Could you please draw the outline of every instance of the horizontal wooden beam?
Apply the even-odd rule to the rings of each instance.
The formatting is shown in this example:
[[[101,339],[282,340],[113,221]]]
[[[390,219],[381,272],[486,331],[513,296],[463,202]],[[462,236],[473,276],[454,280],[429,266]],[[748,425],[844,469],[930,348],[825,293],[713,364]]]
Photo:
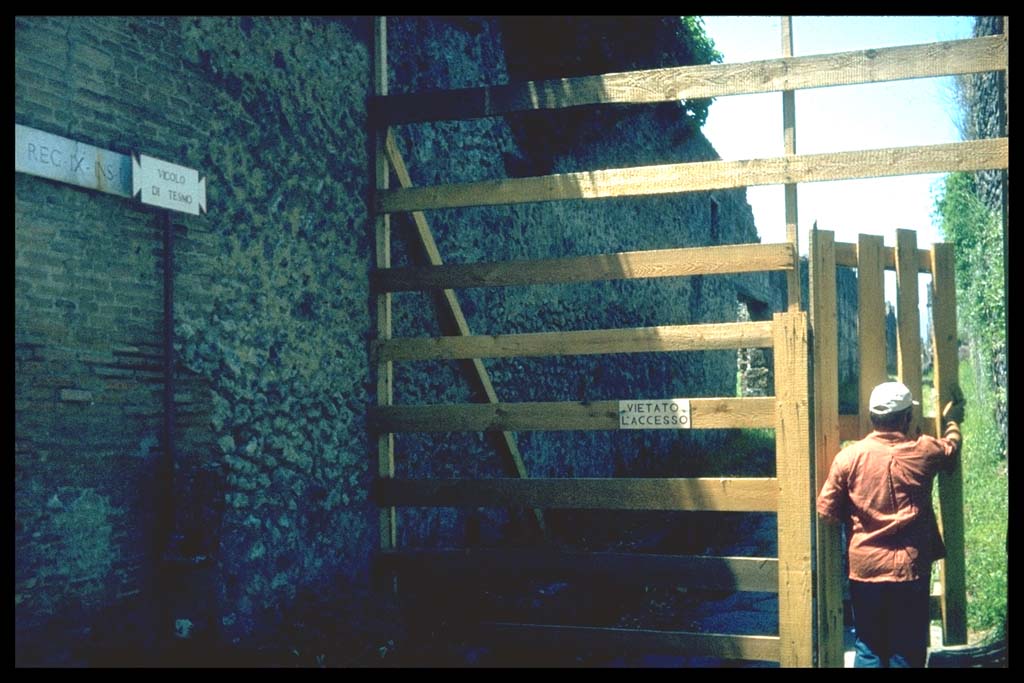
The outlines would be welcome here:
[[[777,510],[778,482],[775,478],[626,478],[604,479],[586,478],[504,479],[473,479],[419,480],[377,479],[376,484],[376,503],[381,506],[472,507],[515,507],[578,509],[737,511],[744,512]]]
[[[619,428],[618,401],[595,401],[591,402],[534,402],[487,404],[411,405],[371,406],[368,410],[369,428],[382,432],[437,432],[494,431],[614,430]],[[775,397],[751,397],[747,398],[690,398],[691,423],[693,429],[760,428],[775,428]]]
[[[780,656],[779,637],[773,636],[732,635],[646,629],[630,629],[534,624],[484,623],[475,628],[474,635],[497,642],[542,648],[551,647],[562,649],[584,649],[602,651],[645,653],[669,653],[688,656],[705,656],[733,660],[778,661]]]
[[[970,39],[729,64],[694,65],[502,85],[379,97],[371,101],[374,113],[370,120],[382,126],[423,121],[488,117],[518,111],[553,109],[596,104],[632,104],[666,102],[744,94],[859,84],[1004,70],[1008,63],[1008,48],[1002,36],[988,36]]]
[[[374,340],[371,345],[376,361],[393,361],[571,355],[711,350],[772,347],[772,321],[757,322],[659,326],[642,328],[546,332],[487,336],[483,335],[427,338],[398,338]]]
[[[858,244],[834,242],[836,265],[856,268],[858,264]],[[918,249],[918,270],[922,273],[931,273],[931,250]],[[895,247],[882,247],[882,265],[884,269],[895,271]]]
[[[1005,137],[944,144],[803,155],[736,161],[709,161],[578,172],[526,178],[490,180],[450,185],[382,190],[376,193],[376,213],[389,213],[460,207],[568,200],[654,195],[766,185],[960,171],[1008,168],[1008,141]]]
[[[639,251],[580,257],[467,264],[455,264],[375,270],[370,273],[371,286],[379,292],[568,283],[681,276],[728,274],[793,269],[793,245],[786,243],[771,244],[748,244]]]
[[[764,592],[778,592],[778,562],[776,558],[758,557],[726,557],[602,552],[594,553],[528,549],[418,550],[401,549],[379,553],[374,569],[383,572],[410,572],[418,577],[429,573],[448,575],[459,572],[469,572],[478,577],[512,574],[518,576],[527,573],[549,573],[583,576],[613,577],[628,582],[663,580],[694,590],[722,590]]]

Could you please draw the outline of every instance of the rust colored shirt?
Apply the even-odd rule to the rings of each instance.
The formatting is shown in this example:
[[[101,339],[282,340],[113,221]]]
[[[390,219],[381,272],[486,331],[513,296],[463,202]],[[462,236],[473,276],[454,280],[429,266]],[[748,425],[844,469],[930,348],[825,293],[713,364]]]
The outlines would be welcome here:
[[[926,435],[911,439],[902,433],[876,430],[861,440],[841,450],[836,456],[817,500],[818,514],[845,522],[847,527],[849,579],[867,582],[904,582],[929,576],[931,562],[945,557],[945,549],[938,528],[932,504],[932,483],[939,470],[951,470],[956,463],[957,444],[946,438],[939,439]]]

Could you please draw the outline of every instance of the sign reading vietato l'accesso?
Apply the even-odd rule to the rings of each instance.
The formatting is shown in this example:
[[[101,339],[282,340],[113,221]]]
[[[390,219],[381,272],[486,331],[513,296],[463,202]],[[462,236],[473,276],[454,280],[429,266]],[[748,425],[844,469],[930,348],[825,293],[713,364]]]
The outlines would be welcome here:
[[[206,178],[200,180],[198,171],[145,155],[139,155],[138,161],[133,158],[133,195],[141,192],[140,199],[143,203],[196,215],[206,210]]]
[[[677,399],[657,400],[627,400],[619,401],[619,429],[691,429],[690,399]]]
[[[132,170],[130,157],[26,126],[15,124],[15,171],[37,176],[125,197],[132,197]]]

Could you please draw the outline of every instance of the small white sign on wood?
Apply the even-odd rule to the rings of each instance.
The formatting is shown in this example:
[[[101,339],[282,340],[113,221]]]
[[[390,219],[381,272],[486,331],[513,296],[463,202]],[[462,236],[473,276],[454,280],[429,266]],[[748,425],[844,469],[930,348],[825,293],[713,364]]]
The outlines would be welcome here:
[[[619,401],[619,429],[691,429],[690,399],[673,398],[657,400],[627,400]]]
[[[140,200],[144,203],[195,215],[206,211],[206,178],[200,180],[198,171],[149,156],[140,153],[138,159],[133,158],[133,196],[141,192]]]

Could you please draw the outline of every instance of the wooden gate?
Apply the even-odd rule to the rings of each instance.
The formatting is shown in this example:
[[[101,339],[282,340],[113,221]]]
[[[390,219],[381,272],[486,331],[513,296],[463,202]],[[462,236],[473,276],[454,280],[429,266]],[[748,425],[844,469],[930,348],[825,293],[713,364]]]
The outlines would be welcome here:
[[[381,508],[380,560],[390,570],[431,562],[481,568],[514,562],[523,568],[564,567],[661,573],[668,571],[695,586],[720,586],[724,575],[741,590],[779,591],[779,635],[753,636],[521,624],[490,624],[501,637],[661,647],[736,659],[776,660],[783,666],[841,666],[841,612],[836,611],[832,558],[837,541],[818,529],[818,586],[814,579],[814,481],[838,448],[843,420],[833,408],[833,382],[816,383],[814,459],[811,455],[808,395],[808,326],[799,302],[796,183],[908,174],[1008,168],[1007,138],[925,146],[805,155],[796,155],[793,92],[798,89],[1002,70],[1007,70],[1007,35],[939,43],[793,58],[790,23],[783,21],[783,58],[749,63],[680,67],[388,97],[385,20],[377,17],[374,28],[373,91],[370,114],[372,212],[375,217],[377,268],[371,276],[378,323],[372,354],[377,370],[377,404],[369,420],[380,466],[376,498]],[[500,404],[479,358],[744,348],[760,346],[775,349],[775,398],[713,398],[692,400],[693,428],[772,427],[776,430],[776,477],[757,479],[526,479],[513,434],[521,430],[618,428],[617,402]],[[664,102],[772,91],[783,92],[785,156],[779,158],[673,164],[414,188],[389,138],[390,125],[496,116],[513,112],[599,104]],[[786,185],[787,243],[639,252],[532,262],[442,265],[422,211],[458,207],[692,192],[769,184]],[[424,551],[396,547],[396,506],[511,506],[533,508],[542,527],[544,508],[575,508],[775,511],[778,516],[778,559],[641,556],[583,556],[547,551],[502,554],[461,551]],[[453,290],[461,288],[758,271],[785,270],[788,277],[788,310],[768,322],[526,334],[473,337],[463,319]],[[402,481],[395,478],[393,433],[420,430],[493,432],[522,479]],[[489,403],[441,406],[394,406],[392,363],[437,358],[470,360]],[[433,339],[392,339],[391,292],[441,289],[456,322],[455,336]],[[390,214],[411,212],[433,266],[391,269]],[[944,572],[946,625],[951,628],[958,610],[955,561],[952,555]],[[909,335],[901,334],[901,377],[920,377]],[[836,311],[816,283],[812,309],[819,327]],[[943,517],[947,538],[953,537],[955,494],[943,495]],[[955,357],[935,372],[942,399]],[[917,268],[904,243],[902,268]],[[824,368],[829,344],[814,346]],[[392,170],[402,187],[388,187]],[[815,340],[826,339],[824,330],[814,329]],[[830,272],[823,261],[816,272]]]
[[[907,385],[916,398],[924,399],[919,308],[919,273],[931,274],[931,334],[934,387],[931,403],[915,409],[913,432],[942,436],[941,407],[950,399],[952,387],[958,382],[958,348],[955,287],[952,248],[947,244],[934,244],[930,250],[918,250],[915,231],[898,229],[895,247],[885,247],[881,236],[860,235],[857,243],[836,243],[832,231],[813,231],[810,242],[811,310],[814,368],[814,420],[818,491],[824,483],[831,461],[843,442],[858,439],[871,431],[865,400],[875,385],[895,378]],[[947,549],[947,558],[940,563],[940,591],[932,596],[934,616],[942,619],[944,645],[967,643],[962,474],[960,469],[939,475],[940,524]],[[839,414],[836,266],[856,268],[858,277],[858,413]],[[841,575],[842,556],[837,529],[823,524],[819,529],[819,593],[822,612],[822,648],[841,649],[843,615]],[[884,279],[885,270],[896,272],[897,324],[897,375],[887,375]],[[924,408],[930,409],[931,415],[922,415]]]

